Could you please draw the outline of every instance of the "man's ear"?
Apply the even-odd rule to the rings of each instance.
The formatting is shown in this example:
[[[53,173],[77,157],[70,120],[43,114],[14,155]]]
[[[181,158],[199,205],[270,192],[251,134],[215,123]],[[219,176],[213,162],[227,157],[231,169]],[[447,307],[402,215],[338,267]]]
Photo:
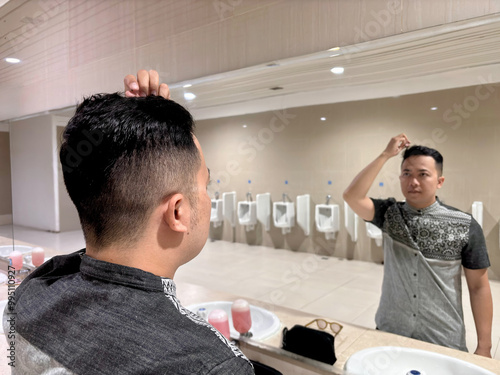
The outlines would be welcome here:
[[[166,208],[163,213],[163,219],[170,229],[176,232],[188,232],[188,224],[190,221],[190,207],[186,198],[181,194],[174,194],[165,202]]]
[[[437,187],[439,190],[442,186],[444,182],[445,178],[444,176],[440,176],[442,177],[438,177],[438,183]]]

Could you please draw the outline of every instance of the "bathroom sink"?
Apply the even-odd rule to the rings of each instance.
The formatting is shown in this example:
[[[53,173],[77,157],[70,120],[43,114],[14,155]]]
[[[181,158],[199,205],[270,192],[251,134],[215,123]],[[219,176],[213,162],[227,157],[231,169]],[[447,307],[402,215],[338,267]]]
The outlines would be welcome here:
[[[381,346],[362,350],[352,355],[347,361],[344,368],[344,375],[351,375],[432,375],[436,374],[443,375],[495,375],[495,374],[478,366],[469,363],[459,359],[436,353],[417,349],[389,346]]]
[[[251,339],[257,341],[266,339],[279,331],[281,326],[281,323],[278,317],[270,311],[256,306],[250,305],[250,312],[252,321],[252,325],[250,331],[252,335]],[[208,302],[187,306],[188,309],[195,313],[197,312],[199,308],[205,308],[208,316],[212,310],[219,309],[224,310],[228,315],[231,337],[238,338],[240,334],[234,329],[231,314],[231,310],[232,302],[228,301],[216,301],[214,302]]]
[[[9,255],[13,250],[13,245],[3,245],[5,246],[0,246],[0,256],[4,257],[8,257]],[[28,253],[32,251],[33,247],[21,245],[14,245],[14,250],[18,251],[22,254]]]

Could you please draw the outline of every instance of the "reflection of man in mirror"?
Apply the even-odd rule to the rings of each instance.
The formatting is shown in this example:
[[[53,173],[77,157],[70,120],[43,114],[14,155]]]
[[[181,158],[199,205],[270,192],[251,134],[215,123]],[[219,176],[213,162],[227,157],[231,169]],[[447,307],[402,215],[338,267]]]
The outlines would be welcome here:
[[[409,147],[410,141],[403,133],[391,139],[385,150],[372,162],[359,173],[344,193],[344,199],[359,216],[381,228],[384,234],[384,277],[380,303],[376,318],[377,329],[461,350],[467,351],[462,307],[461,280],[461,265],[463,267],[470,294],[471,305],[477,331],[478,343],[475,354],[491,357],[492,300],[487,270],[490,265],[482,229],[472,216],[440,202],[435,193],[444,184],[443,169],[443,158],[438,151],[422,146]],[[366,196],[377,175],[388,160],[404,150],[401,168],[400,183],[406,202],[398,202],[394,199],[373,199]]]
[[[16,374],[37,374],[205,374],[248,375],[254,373],[253,367],[240,350],[203,319],[182,306],[176,296],[176,288],[173,278],[178,268],[198,255],[206,242],[209,230],[211,202],[207,192],[210,177],[201,147],[193,133],[195,124],[188,111],[170,99],[167,85],[159,85],[157,72],[140,71],[138,80],[132,76],[126,77],[126,97],[118,93],[94,95],[83,100],[65,129],[60,154],[62,164],[72,160],[70,168],[63,168],[65,185],[79,215],[86,241],[86,249],[68,255],[56,256],[41,266],[25,279],[16,291]],[[79,158],[67,157],[70,150],[81,153]],[[89,141],[89,134],[93,135],[94,144]]]

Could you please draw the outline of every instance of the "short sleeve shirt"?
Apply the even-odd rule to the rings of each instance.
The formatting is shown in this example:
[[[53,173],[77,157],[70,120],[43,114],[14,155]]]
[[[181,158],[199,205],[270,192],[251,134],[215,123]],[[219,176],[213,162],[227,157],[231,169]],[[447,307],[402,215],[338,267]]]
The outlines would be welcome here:
[[[457,349],[467,351],[465,340],[465,330],[462,307],[461,266],[471,269],[482,269],[490,266],[484,236],[481,228],[471,215],[443,204],[438,200],[430,206],[423,209],[416,209],[404,202],[397,202],[392,198],[385,200],[372,199],[375,207],[375,215],[372,223],[382,229],[384,238],[384,276],[381,300],[376,316],[377,327],[382,330]]]

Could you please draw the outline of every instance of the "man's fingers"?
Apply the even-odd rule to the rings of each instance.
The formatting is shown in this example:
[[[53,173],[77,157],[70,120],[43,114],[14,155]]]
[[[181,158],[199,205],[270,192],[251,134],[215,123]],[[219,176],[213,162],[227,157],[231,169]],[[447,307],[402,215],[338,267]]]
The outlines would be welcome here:
[[[154,70],[150,70],[149,73],[149,90],[148,95],[157,95],[159,86],[159,74]]]
[[[128,74],[124,79],[124,86],[125,92],[127,97],[134,96],[139,93],[139,86],[135,77],[136,76]]]
[[[145,70],[139,70],[137,74],[138,81],[139,87],[139,96],[144,97],[148,95],[149,93],[149,87],[150,81],[149,72]]]
[[[128,97],[145,97],[149,95],[159,95],[167,99],[170,99],[170,92],[168,86],[163,83],[160,86],[159,79],[159,74],[154,70],[147,71],[143,69],[138,71],[137,78],[133,75],[128,75],[124,78],[125,96]]]
[[[168,85],[164,83],[163,82],[160,86],[159,91],[159,96],[161,96],[165,98],[166,99],[170,99],[170,93]]]

